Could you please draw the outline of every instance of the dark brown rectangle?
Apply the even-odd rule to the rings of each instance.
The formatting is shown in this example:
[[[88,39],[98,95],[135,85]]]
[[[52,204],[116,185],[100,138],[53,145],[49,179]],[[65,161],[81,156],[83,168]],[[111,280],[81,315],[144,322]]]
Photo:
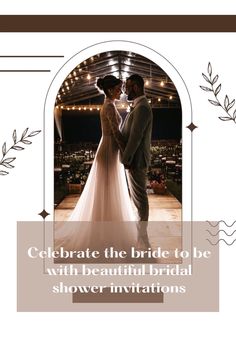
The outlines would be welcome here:
[[[72,302],[75,303],[164,303],[164,298],[163,293],[126,293],[111,293],[110,287],[104,288],[102,293],[91,293],[93,292],[86,293],[82,293],[78,291],[72,295]],[[142,289],[142,287],[139,288]]]
[[[236,32],[236,15],[0,15],[0,32]]]

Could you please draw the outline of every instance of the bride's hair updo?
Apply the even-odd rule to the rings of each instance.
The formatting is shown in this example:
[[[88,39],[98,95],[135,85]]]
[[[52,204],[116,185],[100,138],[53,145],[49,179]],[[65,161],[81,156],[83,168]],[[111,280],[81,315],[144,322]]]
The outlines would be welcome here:
[[[114,76],[112,75],[108,75],[103,78],[99,78],[97,81],[97,87],[102,90],[103,90],[107,97],[109,94],[108,90],[113,88],[117,85],[122,84],[122,81]]]

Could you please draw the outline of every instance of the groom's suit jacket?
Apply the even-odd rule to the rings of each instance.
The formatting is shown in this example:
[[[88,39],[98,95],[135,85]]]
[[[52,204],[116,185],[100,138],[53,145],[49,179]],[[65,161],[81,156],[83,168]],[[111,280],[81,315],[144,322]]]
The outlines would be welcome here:
[[[153,117],[151,108],[146,97],[142,97],[137,103],[131,112],[126,116],[121,132],[123,136],[126,143],[125,149],[121,158],[121,162],[125,165],[127,165],[134,169],[139,169],[148,168],[150,161],[150,147],[151,141],[152,123]]]

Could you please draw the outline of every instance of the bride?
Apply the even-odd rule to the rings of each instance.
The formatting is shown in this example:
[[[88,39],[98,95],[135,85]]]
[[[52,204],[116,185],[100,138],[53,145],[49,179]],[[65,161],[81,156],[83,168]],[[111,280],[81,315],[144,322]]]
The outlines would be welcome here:
[[[131,223],[126,223],[129,221],[135,221],[135,217],[130,200],[124,167],[120,162],[119,154],[123,151],[125,146],[123,138],[119,128],[122,121],[121,117],[115,105],[115,101],[120,99],[122,91],[122,81],[111,75],[108,75],[103,78],[99,78],[97,82],[97,87],[104,92],[105,96],[104,103],[100,112],[100,117],[102,132],[102,137],[97,150],[85,187],[79,200],[68,220],[64,223],[58,222],[55,229],[55,249],[62,247],[67,250],[79,250],[87,248],[94,249],[103,249],[106,247],[113,247],[119,249],[127,249],[136,244],[136,232]]]

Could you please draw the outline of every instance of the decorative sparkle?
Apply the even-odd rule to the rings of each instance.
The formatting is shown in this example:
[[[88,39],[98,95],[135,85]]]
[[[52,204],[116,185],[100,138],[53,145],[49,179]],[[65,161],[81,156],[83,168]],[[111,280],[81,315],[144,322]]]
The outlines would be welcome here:
[[[191,124],[189,124],[186,128],[190,129],[191,132],[195,131],[193,130],[197,128],[198,128],[192,121]]]
[[[45,209],[40,213],[37,215],[39,215],[44,219],[49,215],[51,214],[47,213]]]

